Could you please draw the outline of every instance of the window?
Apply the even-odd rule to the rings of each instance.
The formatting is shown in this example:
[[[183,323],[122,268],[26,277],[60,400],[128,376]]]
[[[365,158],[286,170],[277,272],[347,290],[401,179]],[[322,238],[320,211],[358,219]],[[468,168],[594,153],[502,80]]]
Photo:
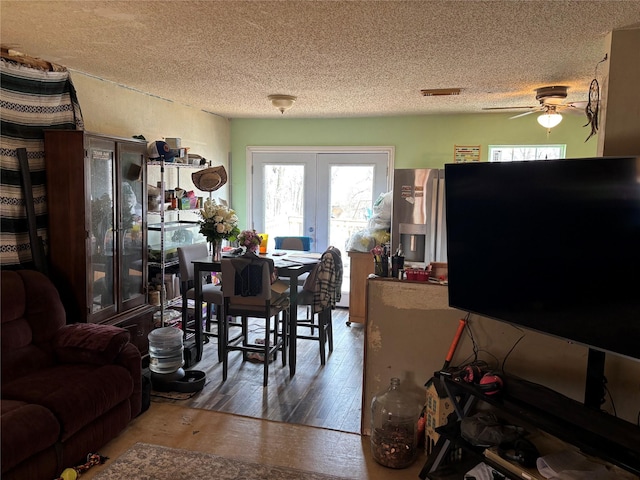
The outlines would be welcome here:
[[[489,162],[496,162],[519,161],[558,159],[565,158],[566,145],[495,145],[493,146],[489,145]]]

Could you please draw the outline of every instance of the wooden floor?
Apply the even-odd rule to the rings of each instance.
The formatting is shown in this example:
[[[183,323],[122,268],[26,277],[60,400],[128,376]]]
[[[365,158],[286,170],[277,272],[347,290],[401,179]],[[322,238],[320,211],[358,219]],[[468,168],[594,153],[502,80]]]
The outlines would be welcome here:
[[[153,402],[148,410],[131,422],[124,431],[106,445],[100,448],[99,453],[109,458],[105,464],[95,466],[81,475],[83,480],[90,480],[104,471],[119,457],[136,443],[141,442],[169,447],[209,453],[251,462],[288,467],[306,471],[318,472],[354,480],[416,480],[425,460],[423,450],[414,464],[406,469],[391,469],[376,463],[371,454],[369,437],[332,430],[252,418],[199,409],[190,409],[175,405]],[[188,476],[183,472],[175,478],[194,478],[198,475]]]
[[[317,342],[299,339],[296,376],[289,378],[289,368],[282,366],[280,357],[270,365],[268,387],[262,388],[263,364],[243,361],[240,352],[230,352],[227,382],[222,382],[222,365],[218,362],[216,338],[212,338],[204,347],[203,359],[190,369],[205,371],[208,380],[201,392],[186,400],[173,400],[153,396],[152,401],[174,403],[178,405],[282,422],[313,426],[353,433],[360,433],[364,339],[364,326],[360,324],[345,325],[348,319],[348,309],[340,308],[333,310],[334,351],[330,354],[324,367],[320,365],[319,347]],[[253,334],[259,338],[261,332],[256,329]],[[304,316],[307,312],[301,308],[299,316]]]

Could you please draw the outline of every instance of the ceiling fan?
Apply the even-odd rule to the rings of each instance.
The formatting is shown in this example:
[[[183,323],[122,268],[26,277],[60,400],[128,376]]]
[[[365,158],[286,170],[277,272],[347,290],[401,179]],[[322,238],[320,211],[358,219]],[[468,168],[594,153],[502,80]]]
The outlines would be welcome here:
[[[536,95],[535,99],[539,101],[539,105],[527,106],[491,107],[483,108],[483,110],[509,110],[526,109],[526,112],[510,117],[512,119],[517,118],[537,112],[542,112],[537,121],[544,127],[549,129],[559,124],[562,120],[562,116],[558,110],[568,109],[578,112],[583,112],[587,102],[579,102],[563,103],[567,96],[568,86],[546,86],[535,89]]]

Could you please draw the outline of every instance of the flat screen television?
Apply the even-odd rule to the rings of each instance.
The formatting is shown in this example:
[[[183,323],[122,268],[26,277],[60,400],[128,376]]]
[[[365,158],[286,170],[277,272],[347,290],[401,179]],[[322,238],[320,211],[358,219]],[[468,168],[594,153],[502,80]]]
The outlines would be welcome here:
[[[611,352],[633,359],[640,359],[640,157],[597,158],[490,163],[452,164],[445,166],[449,287],[449,302],[452,307],[551,335],[590,347],[599,353]]]

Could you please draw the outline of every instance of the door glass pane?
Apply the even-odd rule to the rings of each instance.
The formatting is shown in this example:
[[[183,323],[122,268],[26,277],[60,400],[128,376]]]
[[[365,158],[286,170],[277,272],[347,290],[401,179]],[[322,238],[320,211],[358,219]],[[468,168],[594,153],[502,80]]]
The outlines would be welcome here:
[[[340,305],[348,306],[348,302],[350,279],[350,258],[347,254],[346,249],[347,242],[352,235],[367,228],[368,220],[371,216],[373,204],[373,187],[374,165],[348,165],[342,166],[332,165],[330,175],[331,180],[330,188],[329,244],[341,249],[343,265],[342,299]]]
[[[374,169],[373,165],[353,166],[335,166],[331,167],[329,235],[329,244],[335,246],[344,252],[348,240],[354,233],[366,229],[368,220],[371,216],[373,199],[373,179]]]
[[[114,304],[114,254],[115,250],[113,229],[114,221],[113,181],[114,177],[113,165],[114,151],[102,149],[91,149],[90,153],[91,163],[91,208],[90,223],[92,260],[91,264],[93,282],[90,286],[91,296],[93,300],[90,310],[94,313]]]
[[[141,158],[138,152],[127,151],[125,146],[120,153],[120,165],[122,182],[120,186],[121,205],[120,214],[120,229],[122,233],[121,280],[122,300],[126,302],[143,294],[143,282],[142,267],[143,259],[142,226],[142,195],[143,189],[142,182],[135,173],[141,168]]]
[[[286,164],[269,164],[264,166],[263,176],[264,206],[264,217],[265,233],[269,234],[269,249],[273,249],[274,243],[273,238],[277,236],[304,236],[303,216],[304,210],[304,181],[305,169],[304,165]]]

